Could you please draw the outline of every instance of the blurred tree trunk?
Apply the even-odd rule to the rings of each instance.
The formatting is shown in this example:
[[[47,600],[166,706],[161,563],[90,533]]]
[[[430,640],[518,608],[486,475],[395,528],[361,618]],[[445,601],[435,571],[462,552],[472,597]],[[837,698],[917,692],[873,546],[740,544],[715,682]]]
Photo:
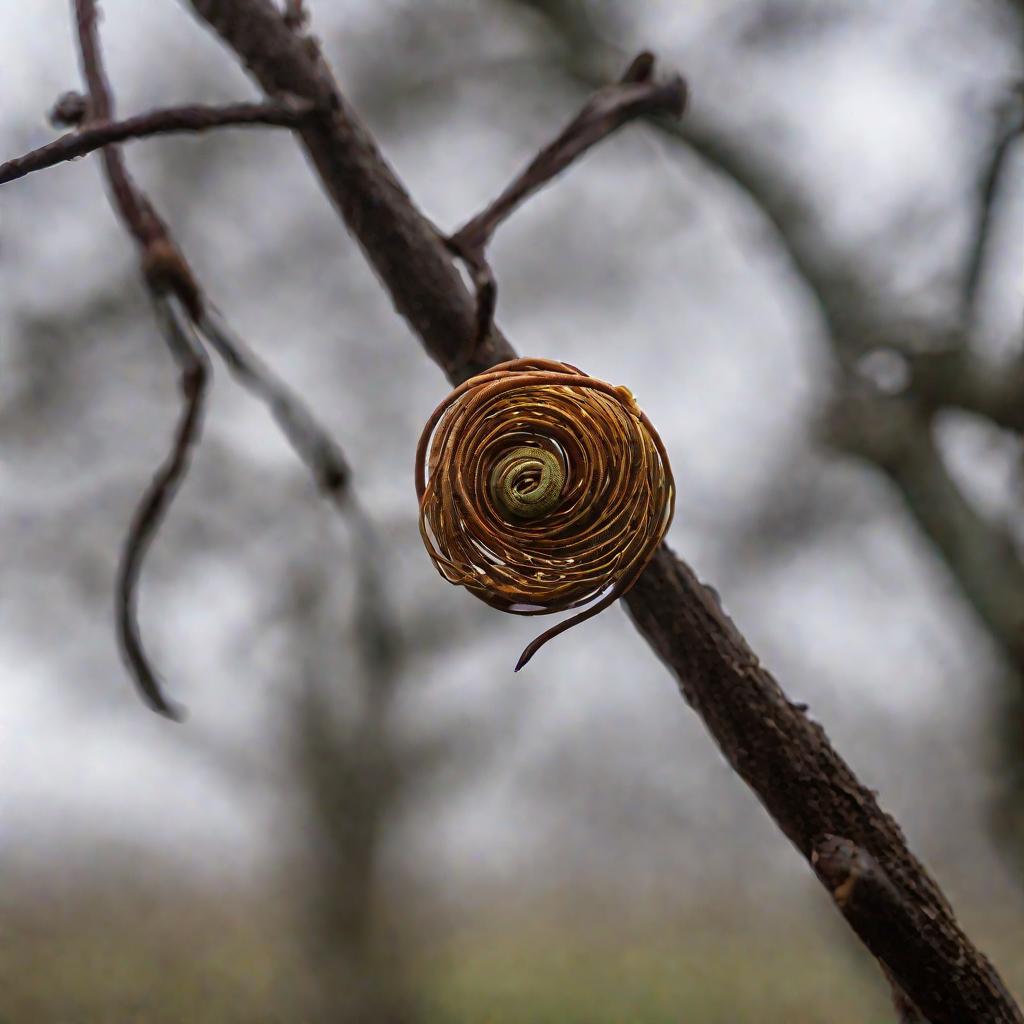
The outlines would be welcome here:
[[[304,894],[309,958],[315,978],[314,1008],[317,1020],[338,1024],[378,1021],[382,1024],[412,1024],[419,1019],[410,991],[402,936],[392,939],[387,933],[387,887],[381,880],[381,852],[397,819],[406,777],[403,751],[389,729],[392,700],[398,680],[399,638],[380,620],[356,631],[348,650],[339,649],[343,633],[324,573],[312,571],[296,584],[293,617],[296,646],[295,661],[301,674],[293,720],[293,762],[306,821],[303,836],[306,874],[298,881]]]

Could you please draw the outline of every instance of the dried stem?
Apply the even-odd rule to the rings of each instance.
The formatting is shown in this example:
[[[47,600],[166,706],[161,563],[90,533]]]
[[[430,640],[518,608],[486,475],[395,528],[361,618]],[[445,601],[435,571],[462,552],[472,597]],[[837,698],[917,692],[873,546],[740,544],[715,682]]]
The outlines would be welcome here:
[[[635,118],[658,115],[680,118],[686,106],[687,88],[680,75],[674,75],[662,83],[654,80],[655,57],[646,51],[635,57],[619,81],[598,90],[559,135],[539,152],[494,201],[447,239],[448,248],[464,261],[471,274],[477,294],[476,337],[472,340],[474,348],[483,342],[491,328],[496,300],[496,282],[485,255],[486,246],[497,227],[528,198],[538,191],[592,147]],[[471,350],[464,356],[467,360],[473,355]]]
[[[297,127],[314,106],[307,101],[159,111],[120,123],[112,122],[113,102],[104,71],[96,23],[96,0],[75,0],[83,69],[89,91],[85,128],[68,138],[67,146],[87,138],[91,149],[100,148],[113,205],[139,248],[142,274],[152,297],[161,334],[181,370],[181,408],[170,451],[136,509],[121,556],[116,589],[117,634],[123,657],[148,707],[178,721],[184,712],[164,696],[156,672],[145,653],[137,618],[137,586],[145,556],[188,469],[190,457],[199,438],[210,370],[196,327],[222,357],[239,381],[267,404],[298,454],[312,471],[319,487],[339,509],[345,510],[349,472],[342,450],[295,396],[208,305],[200,287],[164,221],[131,178],[119,148],[111,142],[139,134],[140,124],[152,133],[162,130],[195,130],[242,123],[275,123]],[[80,105],[65,96],[61,114],[76,121]]]
[[[139,576],[145,556],[187,471],[191,455],[199,441],[205,398],[209,380],[208,360],[193,333],[190,322],[171,297],[157,296],[154,301],[157,320],[168,346],[180,365],[182,404],[169,455],[157,471],[135,511],[124,545],[116,581],[117,635],[124,658],[146,704],[155,711],[179,722],[183,717],[183,709],[166,698],[143,646],[138,623],[136,596]]]
[[[311,110],[310,104],[266,103],[241,103],[222,106],[193,105],[156,110],[121,120],[95,124],[70,132],[35,150],[0,164],[0,185],[32,173],[85,155],[110,144],[156,135],[181,132],[200,132],[227,126],[268,126],[295,127]]]
[[[169,456],[156,473],[135,512],[125,541],[117,577],[116,596],[117,635],[125,661],[146,704],[163,715],[179,721],[183,712],[166,699],[144,649],[137,618],[136,591],[144,557],[188,468],[190,453],[198,441],[209,371],[205,356],[168,298],[175,294],[192,315],[201,309],[200,293],[192,275],[163,222],[147,198],[135,187],[118,146],[106,146],[100,151],[113,205],[140,249],[140,267],[154,301],[163,338],[180,368],[181,409]],[[111,121],[113,104],[103,65],[96,24],[98,11],[94,0],[75,0],[79,45],[88,92],[88,122],[104,125]]]

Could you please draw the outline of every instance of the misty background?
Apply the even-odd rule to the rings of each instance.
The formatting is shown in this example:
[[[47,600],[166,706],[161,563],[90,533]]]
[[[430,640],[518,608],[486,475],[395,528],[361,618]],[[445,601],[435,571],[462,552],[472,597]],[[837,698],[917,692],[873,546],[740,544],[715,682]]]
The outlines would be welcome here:
[[[411,462],[420,430],[448,386],[393,309],[286,130],[247,129],[137,141],[125,147],[130,167],[166,219],[217,308],[331,428],[353,465],[355,491],[384,542],[375,582],[388,593],[369,628],[351,529],[322,498],[264,410],[217,365],[203,443],[142,574],[141,628],[170,694],[190,709],[179,727],[148,713],[135,694],[115,650],[112,594],[118,551],[135,503],[166,449],[177,406],[176,376],[139,285],[135,251],[109,209],[96,158],[67,163],[0,188],[0,903],[0,1021],[205,1020],[310,1020],[890,1020],[886,989],[802,861],[720,756],[620,607],[560,636],[516,676],[511,669],[539,622],[494,612],[436,575],[419,539]],[[1022,147],[1012,146],[997,189],[979,288],[966,326],[958,313],[963,261],[977,223],[977,181],[1000,124],[1019,115],[1024,11],[996,0],[647,2],[309,2],[314,28],[342,86],[425,213],[445,232],[460,226],[572,117],[595,81],[612,79],[642,47],[688,78],[697,146],[640,123],[607,140],[501,227],[488,253],[499,282],[498,321],[521,354],[567,361],[633,391],[667,445],[680,495],[668,541],[708,581],[791,700],[805,702],[947,891],[965,928],[1018,992],[1024,991],[1024,809],[1017,806],[1024,717],[1016,718],[1021,665],[884,471],[832,443],[828,412],[857,378],[884,395],[901,390],[907,366],[887,350],[836,355],[821,306],[758,204],[707,156],[708,138],[781,180],[803,206],[796,232],[860,288],[850,305],[914,338],[947,338],[954,323],[985,360],[1019,359],[1024,332]],[[241,67],[181,4],[104,0],[101,32],[118,112],[256,96]],[[0,1],[0,157],[9,158],[55,137],[44,116],[59,93],[81,86],[68,3]],[[1021,436],[975,414],[942,410],[932,425],[944,467],[981,523],[1008,539],[1007,565],[1024,556]]]

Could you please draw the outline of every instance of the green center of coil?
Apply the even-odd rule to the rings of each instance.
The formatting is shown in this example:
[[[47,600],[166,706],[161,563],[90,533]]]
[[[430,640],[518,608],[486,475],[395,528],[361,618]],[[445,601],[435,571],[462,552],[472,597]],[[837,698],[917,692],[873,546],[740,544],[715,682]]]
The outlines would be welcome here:
[[[545,449],[532,447],[519,447],[509,451],[498,460],[491,473],[490,486],[493,502],[507,515],[525,519],[534,519],[546,515],[556,507],[561,497],[565,476],[561,463],[555,455]]]

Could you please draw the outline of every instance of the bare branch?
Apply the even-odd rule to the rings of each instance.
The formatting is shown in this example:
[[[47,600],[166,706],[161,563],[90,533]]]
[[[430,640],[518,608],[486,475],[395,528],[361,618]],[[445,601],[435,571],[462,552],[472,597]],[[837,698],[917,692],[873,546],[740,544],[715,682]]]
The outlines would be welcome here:
[[[122,120],[88,126],[79,131],[70,132],[39,148],[0,165],[0,185],[54,165],[80,157],[109,144],[156,135],[183,132],[200,132],[227,126],[276,126],[294,128],[309,114],[310,105],[275,103],[241,103],[223,106],[192,105],[151,111]]]
[[[998,363],[975,354],[963,344],[947,348],[925,351],[900,350],[910,371],[909,390],[915,400],[925,409],[955,408],[982,416],[1006,430],[1024,434],[1024,363],[1017,361]]]
[[[683,80],[678,74],[661,83],[653,81],[654,57],[645,51],[633,60],[619,82],[599,89],[553,142],[547,145],[496,199],[451,236],[450,243],[457,251],[482,249],[496,228],[529,197],[544,186],[592,147],[632,120],[657,114],[680,118],[685,106],[687,91]]]
[[[329,196],[391,294],[398,311],[421,337],[428,340],[427,349],[442,367],[462,380],[495,363],[515,357],[499,329],[492,329],[469,363],[461,364],[465,352],[472,347],[476,326],[476,308],[443,241],[430,221],[421,213],[380,153],[373,138],[340,93],[327,66],[285,22],[282,15],[269,0],[240,4],[214,0],[192,0],[193,9],[243,56],[246,66],[269,97],[287,93],[312,101],[317,111],[297,132]]]
[[[1014,145],[1024,132],[1024,84],[1018,83],[1004,110],[1000,112],[999,121],[987,162],[983,166],[978,185],[977,210],[972,241],[969,247],[964,280],[961,314],[962,324],[968,326],[977,303],[978,292],[984,271],[989,238],[991,234],[998,195]]]
[[[847,836],[872,856],[898,888],[913,916],[914,929],[902,956],[918,965],[909,977],[900,977],[907,993],[919,1006],[940,1004],[931,1024],[957,1024],[965,1020],[985,1020],[1000,1024],[1024,1024],[1023,1018],[990,964],[963,933],[941,891],[909,849],[900,830],[830,744],[823,730],[788,700],[772,676],[762,667],[709,588],[700,584],[688,566],[663,545],[625,600],[636,625],[677,679],[683,695],[704,720],[729,763],[756,792],[774,819],[806,858],[811,858],[818,837],[828,834]],[[367,131],[341,95],[322,57],[301,45],[270,0],[190,0],[195,11],[219,33],[271,97],[286,89],[333,110],[298,131],[324,186],[390,292],[395,305],[454,383],[513,355],[512,348],[496,328],[492,329],[467,366],[458,365],[475,328],[474,304],[437,233],[412,202]],[[884,964],[888,948],[870,935],[864,940]]]
[[[474,347],[484,340],[490,328],[496,300],[496,283],[485,256],[486,246],[495,229],[528,198],[542,188],[591,148],[632,120],[660,114],[677,119],[682,116],[686,103],[687,89],[682,77],[674,75],[662,83],[653,80],[655,57],[645,50],[634,59],[618,82],[599,89],[553,142],[547,145],[491,204],[446,240],[451,250],[464,260],[471,272],[477,291],[477,326]],[[467,352],[464,358],[468,360],[473,352]]]
[[[105,75],[96,27],[97,11],[95,0],[75,0],[82,65],[90,92],[86,108],[93,125],[85,127],[78,137],[91,131],[106,135],[101,153],[114,207],[140,249],[140,266],[154,305],[162,335],[181,371],[182,405],[169,456],[155,474],[134,515],[126,539],[117,576],[117,634],[124,659],[148,707],[178,721],[184,712],[163,695],[159,680],[144,650],[137,618],[137,586],[144,558],[188,469],[190,456],[199,438],[211,367],[195,330],[197,325],[240,381],[268,404],[295,450],[312,471],[320,488],[342,510],[350,471],[340,448],[301,403],[230,329],[219,313],[209,310],[200,287],[162,218],[130,177],[119,147],[111,144],[110,132],[120,130],[111,120],[113,104]],[[192,127],[222,118],[226,109],[262,116],[269,110],[289,112],[290,123],[298,124],[313,105],[289,100],[286,104],[247,105],[218,109],[189,108]],[[64,113],[74,117],[79,105],[67,98]]]
[[[126,167],[120,150],[115,145],[102,149],[102,157],[113,203],[125,226],[143,251],[154,241],[167,239],[166,229],[153,208],[134,186]],[[103,66],[97,30],[97,8],[95,0],[75,0],[79,45],[82,67],[88,90],[88,105],[87,122],[105,124],[111,121],[113,114],[113,102]]]
[[[117,635],[125,662],[146,704],[154,710],[174,720],[180,720],[183,712],[164,697],[157,677],[145,653],[137,621],[136,592],[143,559],[188,468],[190,454],[199,437],[209,369],[205,356],[166,295],[175,294],[192,316],[201,310],[201,294],[187,265],[158,214],[131,179],[119,148],[110,145],[100,150],[113,206],[140,249],[140,267],[154,302],[163,337],[181,370],[181,409],[169,456],[157,471],[134,514],[125,543],[117,575],[116,596]],[[96,26],[97,12],[95,0],[75,0],[80,54],[89,93],[87,110],[90,121],[109,123],[114,105],[104,71]]]
[[[180,416],[168,457],[158,469],[136,510],[126,538],[117,574],[116,597],[118,640],[125,660],[145,702],[152,709],[174,720],[183,719],[183,709],[167,700],[163,693],[157,676],[144,650],[138,625],[136,596],[139,576],[145,556],[187,471],[190,457],[199,440],[209,376],[208,360],[193,333],[188,319],[177,309],[173,298],[159,296],[154,299],[157,319],[169,348],[180,365],[182,403]]]

